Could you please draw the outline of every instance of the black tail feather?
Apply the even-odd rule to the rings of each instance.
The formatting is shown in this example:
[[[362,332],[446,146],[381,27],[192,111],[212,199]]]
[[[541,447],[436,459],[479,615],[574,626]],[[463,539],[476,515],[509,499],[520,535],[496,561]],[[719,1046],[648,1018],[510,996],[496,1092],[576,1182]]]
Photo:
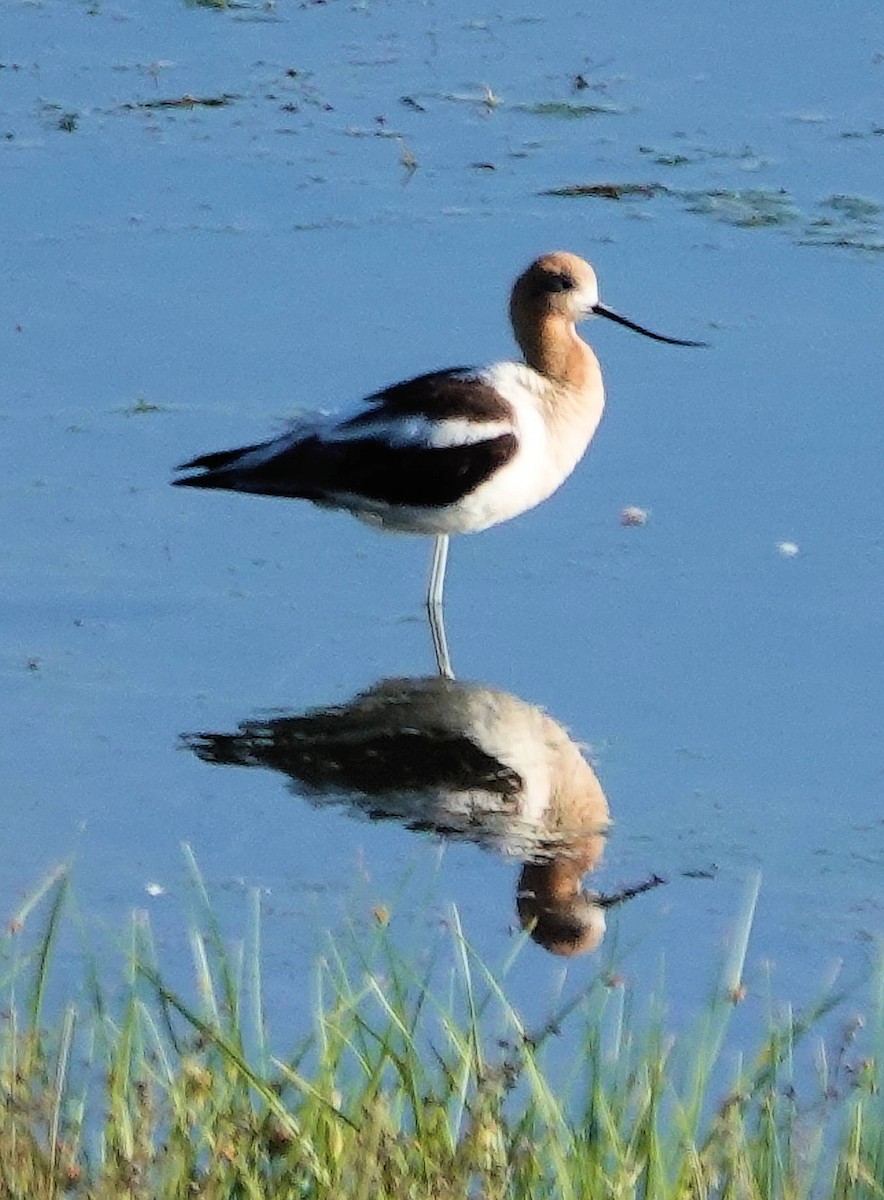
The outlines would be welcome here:
[[[230,450],[207,453],[187,462],[180,464],[175,470],[188,470],[202,468],[208,470],[220,469],[232,464],[241,457],[268,443],[257,443],[250,446],[241,447]],[[189,481],[179,480],[175,483],[184,483]]]
[[[235,472],[213,472],[184,477],[171,480],[172,486],[179,486],[212,489],[240,490],[235,481],[237,477]]]

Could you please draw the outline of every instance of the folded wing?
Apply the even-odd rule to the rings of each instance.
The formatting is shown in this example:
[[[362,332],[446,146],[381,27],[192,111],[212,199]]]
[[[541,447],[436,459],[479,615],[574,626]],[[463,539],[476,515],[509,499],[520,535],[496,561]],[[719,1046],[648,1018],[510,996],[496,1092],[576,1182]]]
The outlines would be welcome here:
[[[369,397],[355,413],[321,420],[266,443],[204,455],[182,465],[202,472],[173,481],[178,485],[239,491],[311,500],[318,503],[349,507],[357,506],[359,498],[393,507],[445,507],[468,495],[513,457],[519,446],[509,405],[477,372],[457,369],[411,379]]]

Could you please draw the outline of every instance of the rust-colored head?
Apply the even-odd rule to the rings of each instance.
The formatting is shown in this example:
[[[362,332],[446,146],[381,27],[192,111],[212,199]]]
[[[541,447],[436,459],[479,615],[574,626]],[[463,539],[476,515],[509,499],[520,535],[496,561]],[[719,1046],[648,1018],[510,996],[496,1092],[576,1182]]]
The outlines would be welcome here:
[[[598,366],[592,353],[577,335],[575,327],[577,322],[591,315],[598,303],[598,285],[594,271],[585,261],[570,253],[559,251],[539,257],[516,280],[511,293],[510,316],[515,336],[529,366],[556,383],[581,391],[588,388],[601,388]]]
[[[513,287],[510,306],[510,315],[517,337],[521,344],[520,331],[528,325],[535,327],[550,317],[571,325],[590,315],[599,300],[598,285],[595,273],[589,264],[570,252],[558,251],[539,257],[519,276]]]

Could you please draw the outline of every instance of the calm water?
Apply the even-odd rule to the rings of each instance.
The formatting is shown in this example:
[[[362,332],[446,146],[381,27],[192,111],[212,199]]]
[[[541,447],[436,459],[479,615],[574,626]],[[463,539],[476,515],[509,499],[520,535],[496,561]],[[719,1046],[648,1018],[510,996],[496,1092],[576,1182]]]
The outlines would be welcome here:
[[[58,859],[75,854],[81,906],[117,930],[133,906],[148,907],[173,969],[185,970],[183,840],[191,843],[231,930],[242,925],[247,890],[264,890],[268,987],[286,1029],[304,1002],[303,968],[324,927],[383,902],[419,944],[457,901],[469,936],[493,963],[511,948],[519,863],[462,839],[441,849],[437,838],[301,797],[289,774],[222,767],[192,753],[182,735],[236,732],[242,722],[344,703],[387,678],[426,677],[433,662],[421,606],[430,547],[297,504],[176,492],[165,485],[172,465],[195,453],[263,437],[297,406],[332,405],[417,371],[511,354],[505,302],[511,279],[535,253],[562,246],[592,258],[611,306],[668,334],[709,339],[707,352],[660,347],[614,327],[589,329],[605,368],[610,406],[587,460],[556,498],[517,521],[452,546],[446,620],[458,677],[544,710],[588,748],[614,820],[592,887],[608,895],[657,873],[670,881],[618,908],[612,925],[632,979],[658,978],[661,953],[677,1001],[701,993],[751,877],[763,873],[749,981],[772,961],[776,993],[808,995],[840,958],[859,970],[884,922],[882,408],[884,20],[869,4],[825,4],[672,5],[649,37],[645,4],[484,8],[462,3],[348,3],[209,11],[164,1],[4,3],[0,60],[0,268],[4,282],[0,567],[2,754],[7,854],[0,892],[3,913]],[[512,977],[515,997],[539,1011],[560,985],[564,961],[530,947]],[[643,186],[618,200],[544,192],[602,184]],[[624,504],[650,510],[645,527],[621,527]],[[587,979],[600,959],[568,959],[571,981]],[[167,105],[186,96],[225,104]]]

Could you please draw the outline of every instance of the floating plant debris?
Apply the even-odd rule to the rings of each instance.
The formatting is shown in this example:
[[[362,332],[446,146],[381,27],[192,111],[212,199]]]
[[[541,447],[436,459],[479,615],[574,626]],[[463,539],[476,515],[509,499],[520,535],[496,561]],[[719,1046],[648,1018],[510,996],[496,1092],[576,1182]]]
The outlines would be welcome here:
[[[865,222],[873,220],[881,215],[882,210],[881,205],[867,198],[846,194],[835,194],[821,202],[821,207],[829,209],[848,220]]]
[[[744,228],[782,226],[800,219],[801,214],[785,189],[768,190],[758,189],[736,190],[715,189],[707,191],[693,191],[677,193],[684,201],[689,212],[710,216],[719,221]]]
[[[607,183],[569,185],[545,190],[538,194],[561,197],[585,197],[618,200],[626,198],[649,198],[669,190],[663,185],[656,183],[643,184],[635,183]]]
[[[884,250],[884,241],[880,234],[879,220],[883,210],[881,205],[869,198],[847,194],[834,194],[820,202],[821,214],[807,225],[804,237],[799,244],[835,247],[877,252]]]
[[[520,104],[512,106],[518,110],[541,116],[549,116],[568,120],[579,119],[602,115],[622,115],[623,110],[618,107],[609,105],[576,103],[571,101],[550,101],[527,104]]]
[[[204,107],[211,108],[223,107],[243,98],[241,95],[223,93],[219,96],[209,97],[199,97],[188,94],[178,97],[126,103],[121,106],[124,110],[148,110]]]

